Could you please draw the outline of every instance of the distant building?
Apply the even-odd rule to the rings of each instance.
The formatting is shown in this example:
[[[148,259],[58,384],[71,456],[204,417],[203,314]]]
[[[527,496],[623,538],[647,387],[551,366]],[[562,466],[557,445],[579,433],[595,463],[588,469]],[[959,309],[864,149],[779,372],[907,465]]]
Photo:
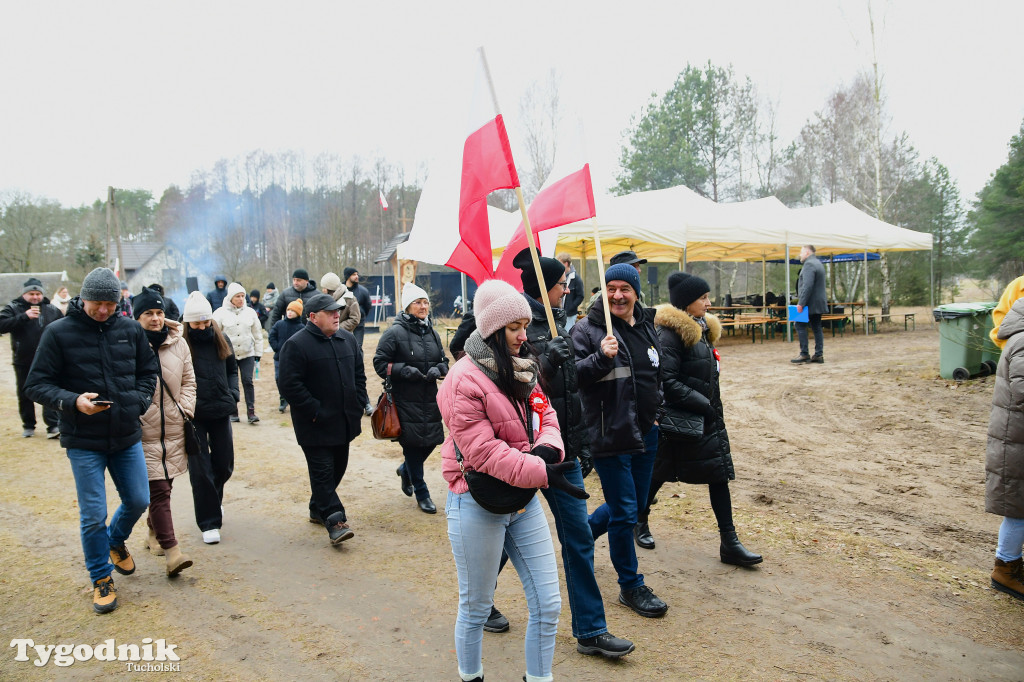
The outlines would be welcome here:
[[[37,278],[42,282],[45,296],[51,300],[61,285],[68,286],[68,277],[66,271],[61,272],[34,272],[12,273],[0,273],[0,307],[12,300],[21,296],[25,281],[31,277]],[[78,292],[71,291],[72,296]]]
[[[121,244],[123,262],[121,279],[127,282],[132,294],[138,293],[143,287],[155,282],[162,284],[168,296],[183,301],[187,294],[186,279],[190,277],[197,277],[199,290],[204,292],[214,287],[212,276],[216,273],[201,272],[198,267],[185,253],[174,245],[142,242],[132,243],[125,242]],[[117,249],[116,244],[111,244],[109,252],[112,259],[116,259]]]

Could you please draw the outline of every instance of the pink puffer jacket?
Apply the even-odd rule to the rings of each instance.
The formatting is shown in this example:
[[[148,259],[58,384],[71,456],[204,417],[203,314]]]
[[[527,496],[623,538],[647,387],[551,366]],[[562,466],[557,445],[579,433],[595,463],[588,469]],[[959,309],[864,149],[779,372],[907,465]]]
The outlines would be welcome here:
[[[544,460],[528,453],[530,448],[527,433],[511,402],[469,357],[463,357],[453,366],[438,391],[437,399],[440,411],[449,433],[442,447],[443,475],[453,493],[460,494],[468,490],[456,459],[453,437],[463,455],[465,468],[488,474],[519,487],[547,487],[547,474]],[[549,445],[565,456],[556,413],[550,404],[542,416],[541,429],[535,433],[535,446]]]

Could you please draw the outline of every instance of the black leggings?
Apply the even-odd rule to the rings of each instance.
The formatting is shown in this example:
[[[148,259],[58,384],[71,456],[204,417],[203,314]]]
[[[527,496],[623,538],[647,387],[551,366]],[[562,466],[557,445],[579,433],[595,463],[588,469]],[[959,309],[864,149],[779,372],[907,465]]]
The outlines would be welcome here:
[[[735,531],[732,515],[731,499],[728,482],[708,484],[710,501],[720,532],[730,532]],[[641,515],[641,520],[645,522],[649,515],[651,504],[657,493],[666,481],[655,479],[651,485],[646,508]]]

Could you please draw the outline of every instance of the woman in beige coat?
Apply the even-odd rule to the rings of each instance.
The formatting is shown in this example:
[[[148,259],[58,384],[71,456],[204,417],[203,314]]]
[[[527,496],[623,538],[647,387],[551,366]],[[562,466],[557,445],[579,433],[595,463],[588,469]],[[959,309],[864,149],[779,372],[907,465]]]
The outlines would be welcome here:
[[[147,546],[153,554],[166,556],[167,575],[173,577],[192,564],[191,559],[182,553],[175,536],[170,505],[171,492],[174,478],[188,471],[188,459],[185,448],[184,416],[193,417],[196,403],[196,381],[189,347],[182,335],[181,323],[165,319],[163,297],[154,290],[145,288],[134,299],[134,316],[141,324],[160,363],[160,378],[155,389],[152,403],[142,417],[142,443],[147,466],[150,491],[150,505],[147,523],[149,530]]]

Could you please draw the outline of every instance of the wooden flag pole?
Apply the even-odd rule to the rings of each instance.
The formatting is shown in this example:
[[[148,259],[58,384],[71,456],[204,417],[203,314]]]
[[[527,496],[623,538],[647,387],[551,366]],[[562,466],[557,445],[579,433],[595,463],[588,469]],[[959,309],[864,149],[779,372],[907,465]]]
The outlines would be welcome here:
[[[525,201],[521,188],[517,184],[515,191],[521,213],[537,281],[541,292],[541,301],[544,306],[546,316],[552,338],[559,336],[550,302],[547,293],[549,288],[544,282],[536,244],[536,240],[531,226]],[[496,115],[500,115],[501,113],[483,46],[478,49]]]
[[[592,219],[599,277],[599,283],[602,297],[607,334],[612,335],[612,325],[609,300],[605,281],[603,258],[602,250],[598,227],[596,219]]]

